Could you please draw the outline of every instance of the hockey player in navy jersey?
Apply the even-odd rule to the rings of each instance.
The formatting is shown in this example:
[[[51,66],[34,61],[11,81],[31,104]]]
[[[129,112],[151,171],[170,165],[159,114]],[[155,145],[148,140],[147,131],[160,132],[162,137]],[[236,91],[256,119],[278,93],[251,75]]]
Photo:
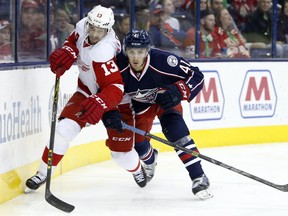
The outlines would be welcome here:
[[[190,102],[198,93],[202,89],[204,81],[204,77],[197,67],[193,67],[184,59],[170,52],[150,47],[150,39],[146,31],[142,30],[133,30],[128,33],[123,42],[123,48],[121,53],[117,55],[117,64],[120,69],[124,84],[124,98],[117,109],[105,113],[102,119],[104,124],[108,130],[108,138],[105,143],[112,150],[112,157],[120,166],[129,171],[134,171],[130,168],[137,166],[143,166],[142,172],[135,180],[139,186],[143,187],[151,180],[154,175],[158,151],[152,148],[149,138],[136,134],[128,130],[122,128],[121,120],[128,124],[147,132],[151,130],[154,118],[158,117],[164,134],[169,141],[179,143],[184,147],[194,151],[198,151],[195,143],[190,137],[189,130],[183,118],[181,102],[183,100]],[[209,181],[204,172],[200,163],[200,159],[184,152],[174,149],[187,170],[192,181],[192,192],[201,199],[206,199],[212,197],[209,191]]]

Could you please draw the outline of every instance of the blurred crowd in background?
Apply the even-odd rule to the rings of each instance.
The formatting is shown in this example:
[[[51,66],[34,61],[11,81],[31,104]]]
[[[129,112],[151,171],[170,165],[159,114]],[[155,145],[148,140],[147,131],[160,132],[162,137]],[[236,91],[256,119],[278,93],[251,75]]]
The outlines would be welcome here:
[[[150,36],[154,47],[172,51],[188,59],[201,58],[227,59],[272,58],[272,41],[276,40],[276,58],[288,58],[288,0],[277,1],[277,11],[273,13],[273,0],[268,0],[139,0],[135,0],[135,17],[134,28],[147,30]],[[130,28],[130,0],[51,0],[47,6],[47,0],[0,0],[0,63],[27,62],[36,62],[47,61],[49,53],[62,46],[65,39],[73,30],[77,22],[83,17],[97,4],[114,9],[116,23],[113,28],[121,42]],[[196,40],[199,45],[199,52],[195,54],[195,46]],[[197,41],[196,30],[200,31],[200,36]],[[197,16],[200,21],[200,25],[197,29]],[[196,7],[196,1],[200,6]]]

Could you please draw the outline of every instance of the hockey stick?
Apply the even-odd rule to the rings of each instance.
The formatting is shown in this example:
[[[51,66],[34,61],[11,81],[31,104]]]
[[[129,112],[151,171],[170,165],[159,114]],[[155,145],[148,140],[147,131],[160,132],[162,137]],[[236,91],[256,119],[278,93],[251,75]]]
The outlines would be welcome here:
[[[284,192],[288,192],[288,184],[282,185],[280,185],[273,183],[261,178],[231,166],[214,159],[199,153],[200,152],[193,151],[177,144],[166,140],[159,137],[151,134],[139,129],[126,124],[122,122],[122,127],[140,135],[148,137],[173,147],[186,153],[202,159],[232,171],[264,184]]]
[[[47,174],[46,182],[45,195],[45,199],[48,203],[62,211],[67,212],[69,213],[73,211],[75,207],[59,199],[52,194],[50,188],[52,171],[52,167],[53,153],[54,146],[55,130],[56,124],[57,118],[56,120],[57,111],[58,97],[59,91],[60,77],[56,76],[55,83],[54,95],[53,104],[52,114],[51,129],[50,136],[49,151],[48,155]]]

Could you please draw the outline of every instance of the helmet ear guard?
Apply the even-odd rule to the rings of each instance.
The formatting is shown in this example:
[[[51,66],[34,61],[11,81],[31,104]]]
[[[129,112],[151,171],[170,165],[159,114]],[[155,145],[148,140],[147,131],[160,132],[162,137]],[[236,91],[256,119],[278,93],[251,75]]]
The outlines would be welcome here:
[[[95,7],[87,14],[86,22],[86,26],[87,30],[88,28],[89,23],[90,25],[95,26],[101,28],[106,28],[109,32],[111,29],[115,22],[114,17],[114,13],[111,8],[101,7],[103,6],[99,5]]]
[[[151,47],[151,41],[148,34],[145,30],[131,30],[130,33],[129,31],[123,41],[123,51],[126,56],[126,48],[147,48],[148,53],[149,52]]]

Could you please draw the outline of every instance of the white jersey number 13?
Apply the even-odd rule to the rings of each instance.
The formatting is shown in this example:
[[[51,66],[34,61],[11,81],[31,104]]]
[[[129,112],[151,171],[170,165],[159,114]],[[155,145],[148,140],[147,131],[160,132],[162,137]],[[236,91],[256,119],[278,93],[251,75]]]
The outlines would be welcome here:
[[[111,60],[107,62],[106,63],[101,65],[101,66],[105,72],[105,76],[107,76],[111,74],[112,73],[119,71],[118,67],[114,61],[115,60]]]

